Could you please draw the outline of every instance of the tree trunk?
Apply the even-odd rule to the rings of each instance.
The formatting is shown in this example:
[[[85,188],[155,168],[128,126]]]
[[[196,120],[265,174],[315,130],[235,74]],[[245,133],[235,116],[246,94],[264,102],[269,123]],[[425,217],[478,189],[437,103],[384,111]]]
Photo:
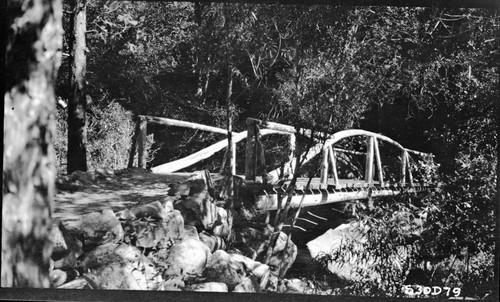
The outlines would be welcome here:
[[[48,238],[51,226],[52,203],[55,192],[55,153],[52,144],[55,132],[56,103],[54,93],[54,86],[61,56],[62,40],[62,8],[60,0],[27,0],[9,2],[9,13],[14,14],[7,48],[5,100],[4,107],[4,128],[2,238],[1,287],[49,287],[49,261],[52,249]]]
[[[69,174],[77,170],[87,171],[87,156],[86,145],[87,141],[86,118],[87,103],[86,98],[86,82],[85,78],[86,74],[86,42],[85,38],[86,28],[86,4],[87,0],[75,0],[74,9],[74,13],[73,34],[74,36],[72,48],[72,66],[71,85],[73,94],[68,103],[68,139],[67,162],[67,173]]]

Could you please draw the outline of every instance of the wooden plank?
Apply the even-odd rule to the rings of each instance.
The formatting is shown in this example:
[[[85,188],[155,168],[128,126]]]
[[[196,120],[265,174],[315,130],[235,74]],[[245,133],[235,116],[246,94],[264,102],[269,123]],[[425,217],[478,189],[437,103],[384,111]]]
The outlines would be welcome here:
[[[329,153],[329,157],[331,162],[333,177],[333,181],[334,179],[335,186],[339,186],[339,180],[336,162],[336,154],[334,150],[331,145],[329,146],[328,147]]]
[[[147,153],[147,123],[146,119],[141,118],[139,124],[139,132],[137,140],[138,148],[138,167],[145,169],[146,169]]]
[[[382,166],[380,152],[379,148],[378,141],[375,137],[374,140],[374,146],[376,165],[377,165],[378,179],[380,183],[381,187],[382,186],[384,185],[383,176]]]
[[[328,161],[329,154],[328,147],[324,147],[326,148],[323,148],[323,154],[321,170],[321,179],[320,181],[322,185],[327,185],[328,181],[329,159]]]
[[[140,115],[140,120],[146,120],[147,122],[159,124],[169,126],[181,127],[194,129],[211,132],[220,134],[227,135],[227,129],[224,129],[216,127],[190,122],[160,117],[148,116]]]
[[[305,196],[301,194],[297,194],[292,197],[290,206],[291,208],[303,207],[317,206],[332,203],[369,198],[369,197],[390,196],[400,194],[399,190],[394,191],[387,188],[371,191],[366,189],[357,191],[347,192],[338,192],[327,194],[320,193],[316,194],[306,194]],[[256,195],[256,208],[260,210],[278,210],[278,194]]]
[[[373,173],[374,147],[374,143],[375,137],[371,136],[370,135],[367,139],[367,151],[365,165],[365,182],[371,185],[373,182]]]

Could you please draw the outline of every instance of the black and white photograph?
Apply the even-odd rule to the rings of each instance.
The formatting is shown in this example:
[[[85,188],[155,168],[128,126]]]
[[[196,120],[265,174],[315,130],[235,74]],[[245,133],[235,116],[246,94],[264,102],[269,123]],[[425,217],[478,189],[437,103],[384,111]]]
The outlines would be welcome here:
[[[499,300],[499,206],[498,163],[500,120],[500,0],[203,0],[187,2],[168,0],[4,0],[1,6],[4,110],[3,125],[2,247],[0,300],[75,301],[235,301],[316,301],[372,299]]]

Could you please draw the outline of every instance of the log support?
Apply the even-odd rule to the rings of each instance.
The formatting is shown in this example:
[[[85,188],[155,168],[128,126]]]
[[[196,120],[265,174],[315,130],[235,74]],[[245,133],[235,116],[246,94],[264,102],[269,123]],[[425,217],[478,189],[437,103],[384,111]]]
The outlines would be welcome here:
[[[140,118],[139,122],[139,130],[137,138],[138,152],[138,167],[141,168],[146,169],[147,153],[147,122],[144,118]]]
[[[367,151],[366,155],[365,176],[365,182],[369,184],[371,186],[373,183],[373,171],[374,151],[374,143],[375,137],[371,136],[370,135],[367,139]]]
[[[329,162],[329,152],[328,147],[324,147],[323,149],[323,153],[321,171],[321,184],[326,187],[326,186],[328,183]]]
[[[377,171],[378,179],[380,183],[380,186],[384,186],[383,173],[381,159],[380,152],[379,148],[378,141],[375,137],[374,140],[374,144],[375,158],[377,167]]]
[[[330,159],[330,163],[332,167],[333,178],[334,180],[335,186],[339,186],[339,180],[336,162],[336,153],[331,145],[329,146],[328,147],[329,155]]]

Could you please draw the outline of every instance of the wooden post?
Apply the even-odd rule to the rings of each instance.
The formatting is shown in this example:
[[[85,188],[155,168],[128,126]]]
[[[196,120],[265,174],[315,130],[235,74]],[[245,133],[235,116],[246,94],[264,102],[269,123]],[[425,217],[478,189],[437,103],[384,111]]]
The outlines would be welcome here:
[[[295,161],[293,160],[295,155],[296,141],[296,136],[295,134],[291,134],[289,137],[289,152],[288,159],[287,163],[288,163],[284,170],[284,174],[287,175],[293,175],[294,171],[294,165]]]
[[[336,163],[336,153],[333,149],[332,145],[329,145],[328,148],[330,156],[329,155],[332,167],[333,177],[335,184],[335,186],[339,186],[339,180],[337,168]]]
[[[147,153],[147,122],[146,120],[141,118],[139,122],[139,131],[137,139],[138,149],[138,167],[141,168],[145,169],[146,167]]]
[[[374,155],[373,157],[374,149],[374,141],[375,137],[371,136],[367,138],[367,152],[366,156],[365,173],[365,182],[369,184],[370,185],[372,185],[373,181],[373,163]]]
[[[328,161],[329,151],[327,147],[324,147],[323,149],[323,153],[321,171],[321,184],[325,186],[328,184],[328,173],[329,163]]]
[[[255,180],[255,169],[254,171],[255,163],[255,151],[254,153],[255,147],[255,125],[253,120],[247,119],[247,140],[246,144],[245,165],[245,180]]]
[[[375,137],[374,140],[374,146],[375,156],[378,173],[378,177],[380,184],[380,186],[384,187],[383,175],[381,159],[379,148],[378,141]]]
[[[140,122],[138,121],[137,120],[135,127],[134,134],[132,138],[132,143],[130,152],[129,157],[128,168],[132,168],[134,163],[134,158],[136,153],[137,145],[137,138],[138,140]]]
[[[236,143],[233,139],[232,142],[232,146],[231,151],[232,149],[231,166],[231,171],[232,175],[236,175]]]
[[[413,186],[413,178],[412,174],[410,160],[409,155],[410,154],[406,153],[407,163],[408,175],[410,186],[414,187]]]
[[[403,150],[401,157],[401,176],[402,174],[401,181],[401,185],[404,186],[406,182],[406,165],[408,153],[406,150]]]

